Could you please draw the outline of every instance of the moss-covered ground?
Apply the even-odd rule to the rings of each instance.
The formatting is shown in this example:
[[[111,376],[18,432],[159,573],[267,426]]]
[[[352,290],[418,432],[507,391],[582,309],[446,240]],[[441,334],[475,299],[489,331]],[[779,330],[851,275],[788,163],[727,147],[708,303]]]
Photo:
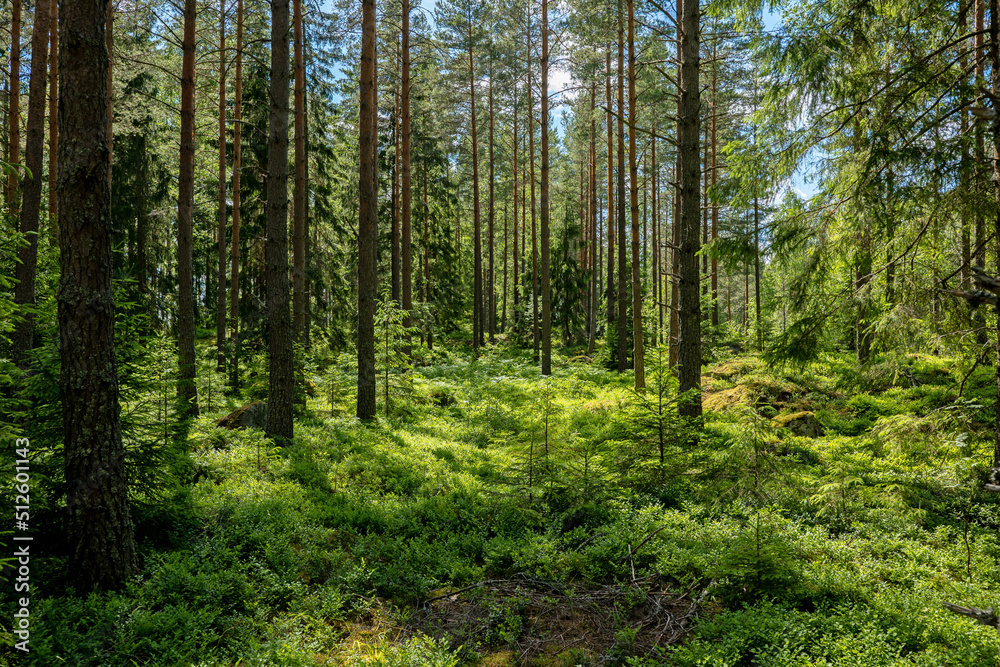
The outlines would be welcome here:
[[[570,356],[557,357],[553,377],[543,379],[526,357],[495,347],[477,361],[442,353],[413,370],[411,383],[391,385],[389,413],[366,425],[353,418],[353,375],[334,364],[310,371],[310,394],[296,422],[295,444],[277,449],[257,430],[225,430],[214,422],[252,395],[217,403],[193,424],[183,440],[184,460],[172,463],[182,483],[136,504],[135,520],[142,558],[142,572],[123,592],[79,597],[66,587],[60,558],[37,561],[30,654],[3,649],[11,664],[122,666],[510,665],[925,666],[999,666],[997,632],[945,611],[943,601],[984,608],[1000,600],[1000,497],[981,491],[981,475],[992,454],[992,367],[968,371],[950,360],[924,356],[884,360],[859,373],[848,358],[831,357],[807,370],[768,368],[753,356],[734,357],[705,368],[704,424],[682,424],[675,416],[676,387],[654,368],[644,397],[631,391],[632,374],[617,375]],[[818,438],[795,435],[779,417],[804,412],[813,413],[824,431]]]

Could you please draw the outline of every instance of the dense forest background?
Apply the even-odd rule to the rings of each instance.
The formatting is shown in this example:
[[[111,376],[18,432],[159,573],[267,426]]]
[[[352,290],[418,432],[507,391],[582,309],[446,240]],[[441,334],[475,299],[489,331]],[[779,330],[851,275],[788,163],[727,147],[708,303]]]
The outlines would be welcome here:
[[[0,659],[72,664],[997,665],[997,615],[1000,508],[1000,275],[1000,11],[995,0],[926,3],[582,0],[483,3],[466,0],[304,3],[300,0],[81,4],[3,3],[3,232],[0,236],[0,419],[5,470],[30,469],[30,504],[13,473],[0,482],[19,522],[2,540],[32,532],[30,653],[19,654],[16,619]],[[5,553],[5,601],[15,605],[17,562]]]

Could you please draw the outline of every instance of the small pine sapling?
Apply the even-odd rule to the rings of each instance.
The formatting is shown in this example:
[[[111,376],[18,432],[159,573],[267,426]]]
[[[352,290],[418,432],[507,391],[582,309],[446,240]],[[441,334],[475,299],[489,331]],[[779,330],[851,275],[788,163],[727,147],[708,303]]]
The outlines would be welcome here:
[[[390,416],[392,409],[392,395],[394,394],[401,400],[412,396],[414,392],[411,358],[404,352],[401,342],[405,336],[414,334],[416,330],[403,326],[405,312],[391,296],[386,287],[378,300],[375,321],[377,339],[376,364],[383,381],[383,387],[386,417]]]

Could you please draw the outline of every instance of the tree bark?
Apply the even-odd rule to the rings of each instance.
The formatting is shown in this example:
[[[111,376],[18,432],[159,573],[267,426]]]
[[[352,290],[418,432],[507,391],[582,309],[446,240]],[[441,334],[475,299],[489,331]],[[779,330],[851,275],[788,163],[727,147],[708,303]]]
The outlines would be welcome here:
[[[759,200],[755,195],[754,202],[754,292],[755,314],[756,348],[758,352],[763,352],[763,327],[761,319],[761,264],[760,257],[761,253],[760,244],[760,231]]]
[[[401,97],[400,101],[401,113],[401,216],[402,237],[401,256],[402,306],[404,312],[403,326],[409,328],[411,324],[412,300],[412,237],[411,220],[412,216],[411,151],[410,74],[410,0],[402,0],[402,21],[401,48],[402,52]],[[403,352],[408,358],[412,352],[409,333],[405,337]]]
[[[470,97],[470,112],[473,179],[473,212],[474,234],[474,293],[473,316],[473,353],[478,354],[479,348],[483,343],[483,323],[484,317],[483,286],[482,248],[479,193],[479,177],[475,90],[472,14],[470,9],[468,16],[468,70]]]
[[[628,66],[629,102],[629,141],[631,232],[631,262],[633,325],[633,350],[634,384],[635,390],[641,392],[645,390],[644,362],[644,336],[642,318],[642,297],[640,263],[638,183],[636,133],[636,124],[638,115],[635,84],[635,67],[637,58],[635,40],[634,0],[627,0],[628,22],[629,61]]]
[[[302,8],[302,0],[293,0],[294,80],[294,163],[293,208],[293,316],[294,338],[297,343],[305,345],[307,335],[306,324],[306,203],[307,198],[306,183],[306,160],[305,78],[304,55],[304,34]]]
[[[20,145],[20,64],[21,0],[12,0],[11,8],[10,81],[8,91],[8,159],[11,164],[21,164]],[[7,175],[6,186],[6,199],[10,219],[19,218],[18,189],[18,177],[16,173],[12,172]]]
[[[541,34],[542,38],[540,99],[541,107],[540,129],[541,153],[541,240],[542,338],[542,362],[541,371],[543,375],[551,375],[551,304],[550,257],[549,162],[548,127],[548,0],[542,0],[542,11]]]
[[[357,418],[370,421],[375,415],[376,409],[374,320],[377,285],[377,101],[375,79],[376,63],[375,0],[362,0],[362,41],[360,74],[359,165],[359,233],[358,296],[358,375]]]
[[[678,368],[679,390],[682,394],[692,392],[691,398],[682,402],[679,407],[680,415],[686,417],[700,417],[702,411],[700,391],[701,385],[701,317],[698,256],[700,248],[700,206],[699,111],[700,103],[699,4],[698,0],[682,0],[680,52],[680,110],[678,122],[678,151],[680,160],[679,289],[679,323]]]
[[[625,110],[624,95],[624,21],[622,0],[618,0],[617,32],[618,36],[617,121],[617,208],[618,264],[617,307],[618,311],[617,332],[617,372],[624,372],[628,366],[627,313],[628,301],[627,284],[627,272],[625,198],[625,166],[624,121]]]
[[[237,387],[239,380],[239,276],[241,213],[242,124],[242,76],[243,22],[243,0],[237,0],[236,57],[234,91],[234,132],[232,186],[232,229],[231,252],[230,293],[230,320],[232,348],[230,363],[230,386]]]
[[[598,210],[596,164],[597,159],[596,138],[596,79],[591,81],[590,128],[590,169],[589,173],[590,207],[589,216],[591,229],[590,236],[590,290],[588,314],[588,349],[587,354],[592,356],[596,348],[597,313],[599,292],[598,264],[597,257],[598,253],[597,210]]]
[[[607,236],[608,242],[607,285],[606,297],[607,317],[606,335],[608,338],[616,326],[616,309],[617,291],[614,284],[615,276],[615,203],[614,180],[614,146],[613,141],[614,123],[611,76],[611,42],[606,44],[606,116],[607,152],[607,183],[608,199]],[[611,361],[617,364],[618,348],[610,348]]]
[[[495,343],[496,325],[496,305],[494,251],[495,199],[494,124],[494,76],[492,55],[491,53],[489,68],[489,87],[488,91],[489,99],[489,192],[488,215],[488,265],[485,295],[486,315],[486,325],[490,344]]]
[[[711,115],[711,184],[713,188],[718,184],[717,139],[717,100],[718,96],[717,81],[717,66],[716,62],[717,50],[713,43],[712,82],[711,86],[712,94],[710,111]],[[719,325],[718,282],[718,260],[713,252],[711,260],[711,323],[716,329]],[[711,239],[714,243],[718,236],[719,206],[714,200],[711,207]]]
[[[534,164],[535,158],[535,150],[533,120],[534,107],[533,102],[531,72],[531,62],[532,46],[530,34],[530,18],[528,24],[528,50],[527,54],[528,76],[529,106],[529,149],[531,204],[532,245],[532,290],[533,362],[538,363],[540,358],[539,354],[540,346],[539,311],[539,282],[538,249],[536,219],[535,174]]]
[[[519,171],[519,150],[520,138],[518,132],[518,113],[517,85],[515,81],[514,85],[515,89],[513,107],[513,157],[512,161],[513,169],[513,237],[512,260],[513,290],[513,328],[517,339],[519,339],[521,319],[520,304],[520,271],[519,248],[518,201]],[[522,200],[522,209],[524,205]]]
[[[989,0],[990,8],[990,35],[989,52],[991,63],[991,86],[996,113],[992,122],[991,130],[994,155],[1000,155],[1000,108],[997,108],[996,96],[1000,88],[1000,15],[1000,2],[996,0]],[[1000,303],[996,308],[997,320],[995,330],[996,337],[995,344],[996,353],[995,376],[997,406],[1000,406]],[[1000,468],[1000,408],[995,413],[994,453],[993,464],[994,469]],[[993,178],[995,202],[1000,206],[1000,160],[993,159]],[[997,207],[994,214],[994,228],[993,232],[997,249],[1000,250],[1000,207]]]
[[[220,0],[220,45],[218,116],[218,227],[217,231],[218,247],[217,297],[216,330],[217,368],[218,373],[225,373],[226,356],[225,351],[226,325],[226,224],[227,220],[226,175],[226,36],[225,27],[226,23],[225,0]]]
[[[58,35],[58,5],[57,0],[50,0],[50,7],[49,98],[49,165],[48,186],[49,240],[50,246],[58,245],[58,190],[57,185],[58,163],[58,99],[58,78],[59,74],[58,57],[59,46]]]
[[[193,233],[195,126],[194,110],[195,72],[196,0],[185,0],[182,52],[180,162],[178,176],[178,343],[179,364],[178,385],[179,417],[183,419],[197,417],[199,413],[197,397],[195,345],[195,309],[193,251]]]
[[[271,0],[271,53],[269,99],[268,164],[266,216],[267,236],[265,244],[265,264],[267,293],[269,371],[268,409],[265,425],[265,435],[280,445],[287,444],[293,436],[293,391],[294,385],[293,332],[289,301],[288,230],[288,104],[289,82],[289,13],[288,0]]]
[[[111,190],[106,163],[111,159],[106,134],[107,117],[106,84],[109,68],[109,57],[104,38],[106,3],[98,2],[64,2],[59,21],[61,31],[60,123],[64,139],[60,144],[58,187],[62,204],[60,226],[60,277],[57,298],[60,335],[60,394],[63,408],[64,466],[66,485],[66,532],[69,548],[69,571],[75,576],[78,591],[120,589],[138,569],[133,530],[128,501],[126,464],[121,430],[117,364],[114,342],[113,240],[110,219]]]
[[[32,56],[29,87],[28,112],[26,131],[25,164],[27,168],[22,185],[22,198],[20,214],[20,230],[28,244],[18,247],[18,262],[15,269],[15,276],[18,281],[14,289],[14,300],[20,315],[15,324],[12,340],[12,355],[15,362],[22,366],[26,365],[26,355],[34,346],[34,326],[35,286],[37,270],[38,238],[42,189],[46,96],[47,58],[50,16],[49,0],[36,0],[32,42]]]

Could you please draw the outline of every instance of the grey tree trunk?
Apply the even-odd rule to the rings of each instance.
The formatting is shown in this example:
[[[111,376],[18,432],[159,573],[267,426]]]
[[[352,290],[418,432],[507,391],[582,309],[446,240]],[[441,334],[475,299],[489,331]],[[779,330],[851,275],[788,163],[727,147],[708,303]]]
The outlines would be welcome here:
[[[178,384],[178,408],[181,419],[198,416],[195,346],[195,311],[193,249],[194,164],[195,144],[194,140],[195,124],[194,96],[195,92],[195,62],[196,0],[185,0],[182,52],[180,162],[178,176],[178,346],[179,363]]]
[[[57,295],[61,363],[60,392],[63,409],[66,492],[66,532],[69,549],[69,568],[80,592],[121,588],[138,568],[127,490],[127,477],[121,429],[117,363],[114,342],[114,306],[112,276],[112,230],[110,224],[111,191],[106,162],[110,160],[106,132],[107,119],[106,88],[109,60],[104,38],[106,4],[102,2],[64,2],[60,17],[61,38],[60,123],[65,141],[60,143],[58,187],[62,204],[60,226],[60,280]]]
[[[699,4],[698,0],[682,0],[680,51],[680,91],[678,127],[678,152],[680,164],[679,185],[679,284],[678,288],[679,304],[678,378],[680,393],[692,392],[691,397],[680,404],[679,413],[686,417],[698,417],[702,414],[701,395],[701,332],[700,275],[697,255],[700,249],[700,198],[699,111],[700,103]]]
[[[362,0],[362,42],[360,76],[359,169],[359,233],[358,296],[358,375],[357,418],[364,420],[372,419],[376,412],[374,317],[375,311],[377,248],[377,100],[375,76],[376,70],[375,0]]]
[[[265,424],[265,434],[280,444],[287,444],[293,436],[293,390],[294,386],[293,331],[289,302],[288,225],[288,169],[289,15],[288,0],[272,0],[271,35],[271,56],[269,98],[268,167],[266,214],[267,234],[265,245],[265,276],[267,292],[269,343],[269,384],[267,417]]]

